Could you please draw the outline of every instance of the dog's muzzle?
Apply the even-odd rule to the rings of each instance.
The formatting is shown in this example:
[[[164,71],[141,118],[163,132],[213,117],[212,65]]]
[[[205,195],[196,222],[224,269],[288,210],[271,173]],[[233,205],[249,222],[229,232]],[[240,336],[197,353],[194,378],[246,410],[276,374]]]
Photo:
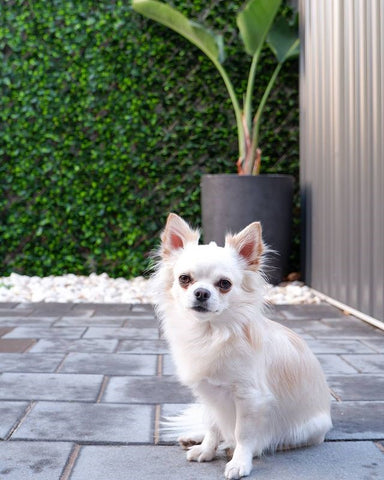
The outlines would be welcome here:
[[[207,289],[203,288],[197,288],[194,292],[194,298],[195,298],[193,307],[192,307],[194,311],[201,312],[208,312],[210,311],[207,304],[208,301],[211,296],[211,292]]]

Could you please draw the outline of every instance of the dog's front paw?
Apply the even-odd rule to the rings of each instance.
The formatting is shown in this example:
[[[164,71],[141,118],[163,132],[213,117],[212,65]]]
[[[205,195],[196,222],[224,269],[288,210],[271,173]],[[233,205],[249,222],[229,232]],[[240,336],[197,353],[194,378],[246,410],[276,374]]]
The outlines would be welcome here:
[[[240,479],[241,477],[248,476],[250,473],[252,469],[252,462],[239,462],[235,460],[231,460],[231,461],[227,463],[225,470],[225,478],[228,479]]]
[[[211,449],[205,448],[201,445],[195,445],[188,450],[187,455],[187,460],[192,461],[203,462],[207,462],[212,460],[215,456],[215,449]]]

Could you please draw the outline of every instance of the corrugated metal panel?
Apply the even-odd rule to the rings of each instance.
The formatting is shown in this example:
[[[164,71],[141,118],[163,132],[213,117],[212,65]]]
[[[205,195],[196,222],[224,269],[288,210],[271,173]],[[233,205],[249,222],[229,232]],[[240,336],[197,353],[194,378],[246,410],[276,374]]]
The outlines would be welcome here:
[[[338,300],[384,321],[384,64],[384,0],[300,0],[300,14],[302,47],[301,66],[301,180],[305,229],[305,269],[306,281],[315,288]]]

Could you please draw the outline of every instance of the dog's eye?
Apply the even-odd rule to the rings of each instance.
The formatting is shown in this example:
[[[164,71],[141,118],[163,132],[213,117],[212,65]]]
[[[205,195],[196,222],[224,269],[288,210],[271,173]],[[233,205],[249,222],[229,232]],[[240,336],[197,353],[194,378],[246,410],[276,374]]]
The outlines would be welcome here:
[[[188,275],[181,275],[179,278],[179,283],[182,287],[186,287],[187,286],[192,282],[192,278]]]
[[[232,284],[229,280],[225,279],[221,279],[217,284],[221,291],[226,292],[230,290],[232,286]]]

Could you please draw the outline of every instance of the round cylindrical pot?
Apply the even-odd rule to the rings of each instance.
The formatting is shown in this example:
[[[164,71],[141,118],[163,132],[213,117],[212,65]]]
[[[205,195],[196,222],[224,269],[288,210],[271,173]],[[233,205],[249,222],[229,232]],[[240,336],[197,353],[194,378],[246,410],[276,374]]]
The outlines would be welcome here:
[[[266,258],[264,271],[270,283],[275,284],[280,283],[287,272],[291,243],[292,207],[294,178],[289,175],[239,175],[220,174],[216,175],[202,175],[201,187],[202,225],[205,244],[213,241],[222,246],[227,232],[237,233],[251,223],[255,221],[261,221],[264,242],[268,245],[270,251]]]

